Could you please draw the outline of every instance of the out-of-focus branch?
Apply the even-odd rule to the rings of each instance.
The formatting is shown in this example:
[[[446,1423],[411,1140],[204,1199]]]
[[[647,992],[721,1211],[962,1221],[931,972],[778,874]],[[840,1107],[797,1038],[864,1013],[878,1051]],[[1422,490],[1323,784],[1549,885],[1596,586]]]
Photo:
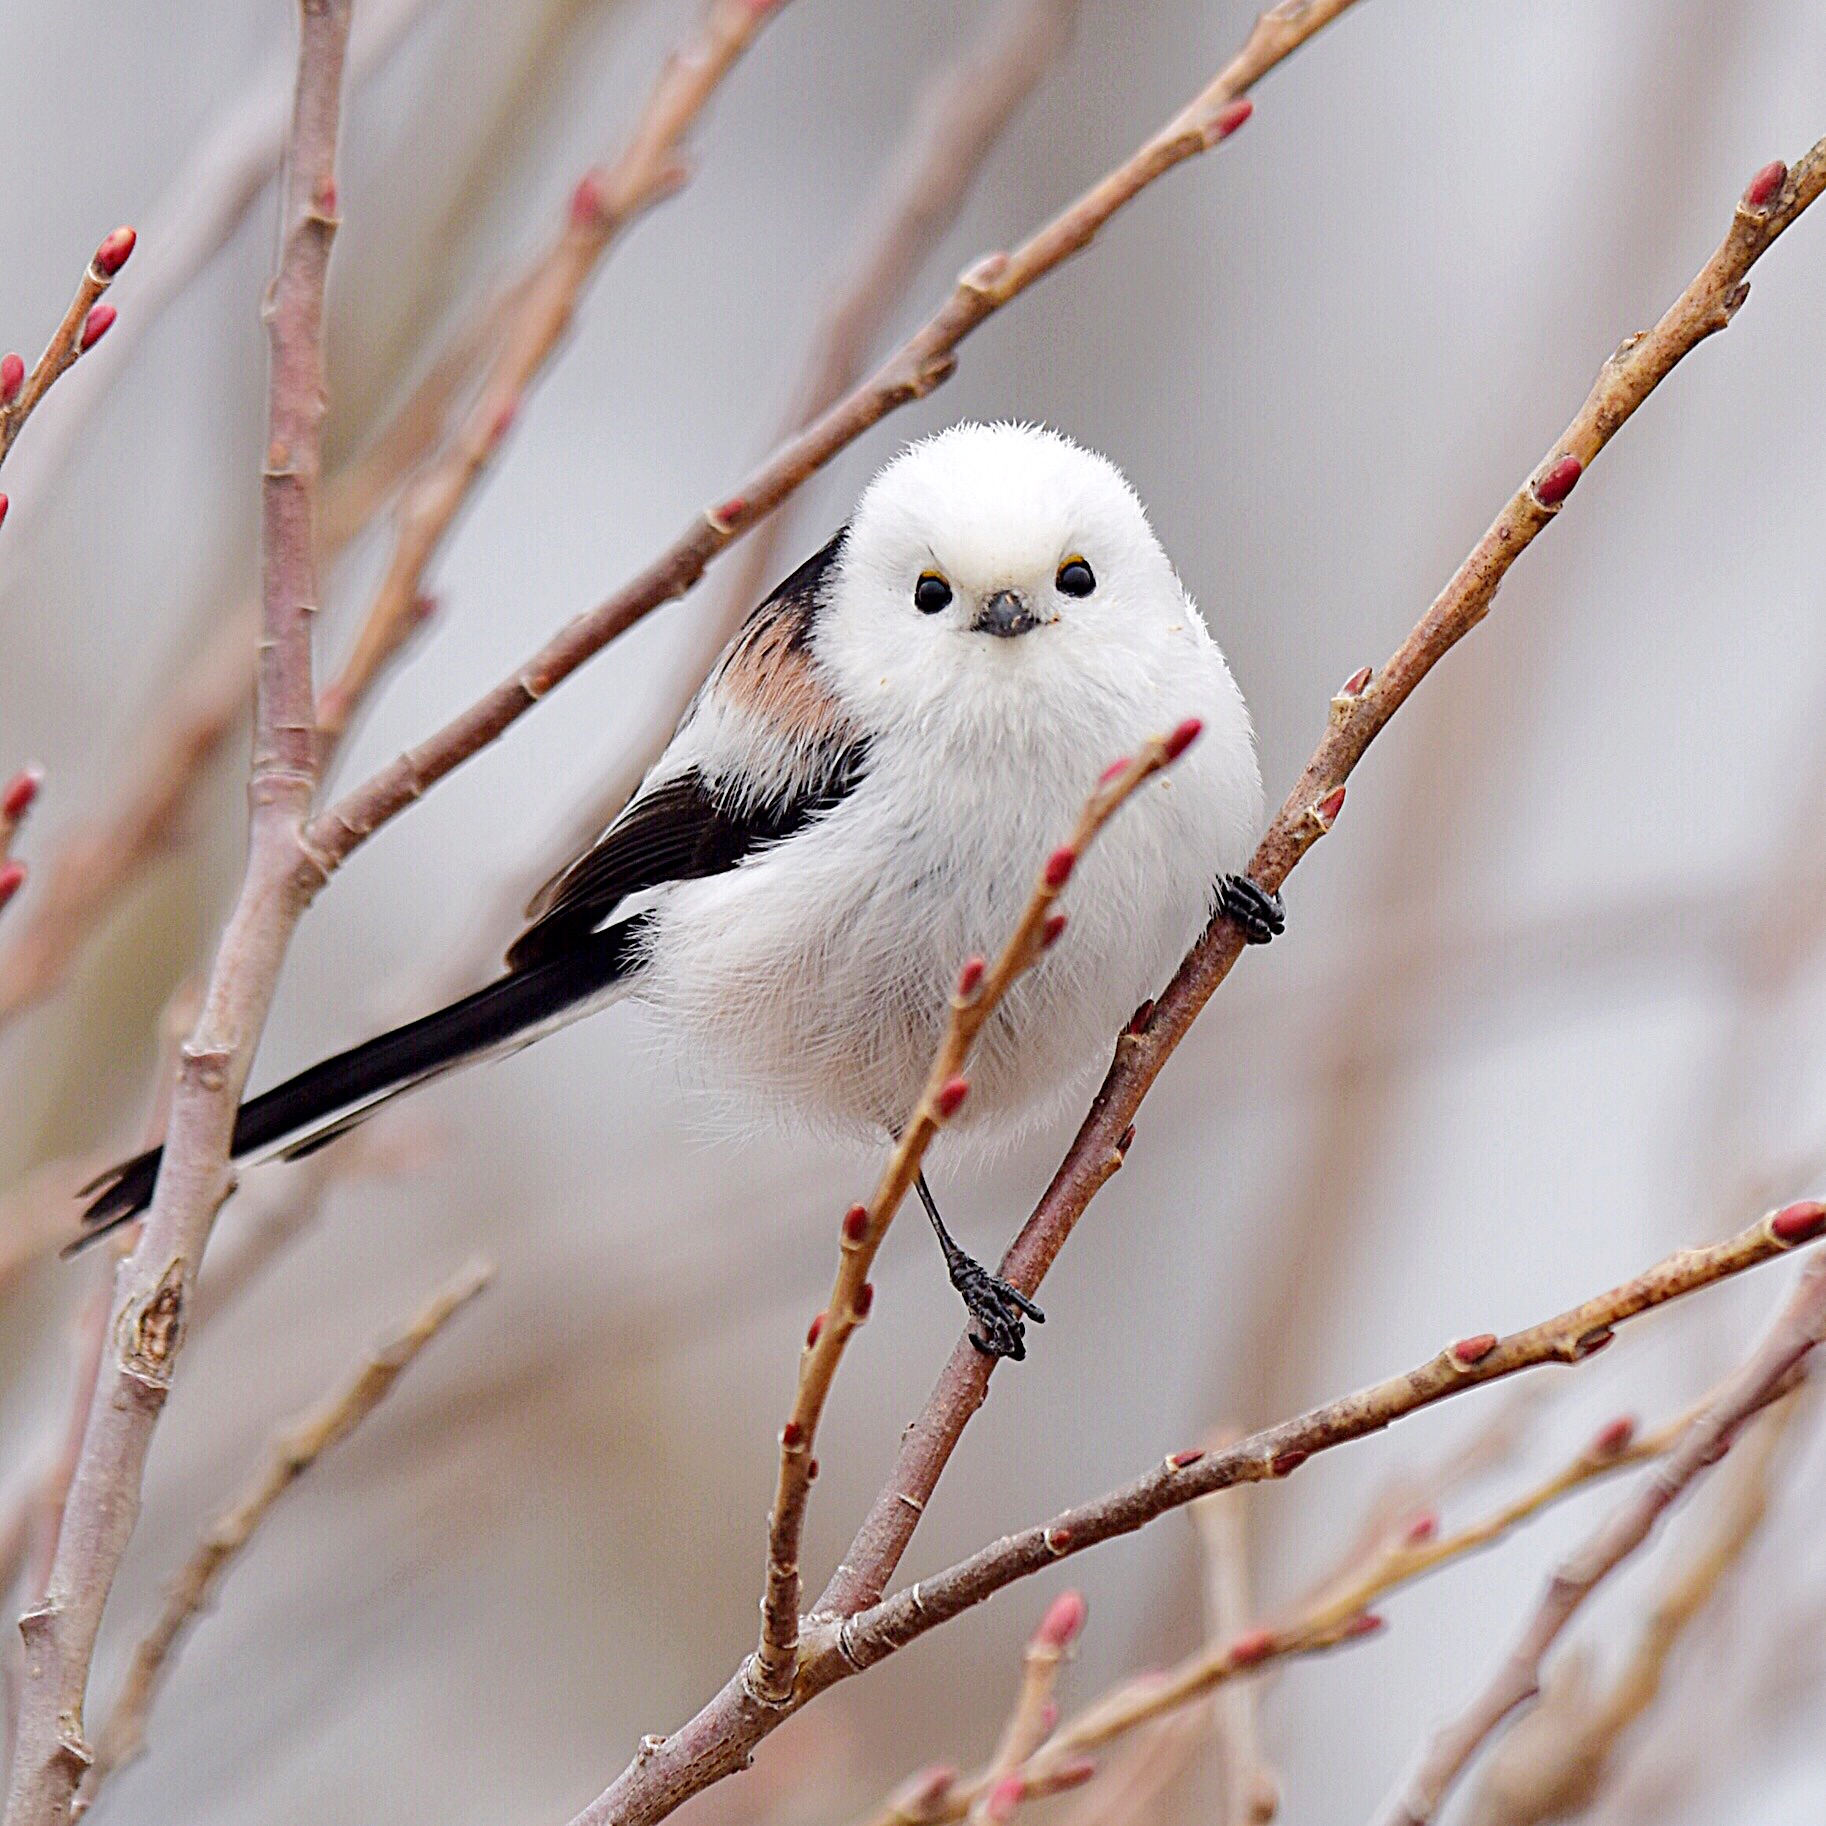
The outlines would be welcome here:
[[[100,244],[84,272],[76,293],[48,344],[29,374],[21,357],[11,352],[0,358],[0,463],[4,462],[22,428],[52,385],[113,326],[117,314],[113,306],[100,301],[132,253],[137,239],[134,228],[123,226],[110,233]],[[6,497],[0,495],[0,521],[6,516]]]
[[[1279,1812],[1280,1784],[1260,1753],[1254,1682],[1231,1682],[1220,1687],[1212,1702],[1212,1731],[1219,1763],[1218,1826],[1263,1826]],[[1249,1621],[1251,1609],[1246,1493],[1236,1490],[1218,1492],[1191,1505],[1192,1518],[1199,1533],[1204,1561],[1206,1636],[1210,1643],[1222,1644],[1242,1633]],[[1218,1442],[1220,1447],[1233,1442],[1235,1433]]]
[[[1485,617],[1507,570],[1556,516],[1587,466],[1684,355],[1730,322],[1748,294],[1746,275],[1755,262],[1826,187],[1825,139],[1810,149],[1792,171],[1777,162],[1756,174],[1736,207],[1730,229],[1704,268],[1651,330],[1626,340],[1605,363],[1584,405],[1388,662],[1353,674],[1333,701],[1329,727],[1256,851],[1249,872],[1263,888],[1278,889],[1304,855],[1331,828],[1344,803],[1345,782],[1376,736],[1443,656]],[[1244,944],[1240,929],[1220,914],[1189,953],[1140,1031],[1126,1033],[1065,1159],[1001,1265],[1002,1276],[1029,1294],[1035,1291],[1105,1178],[1100,1166],[1117,1137],[1128,1131],[1158,1074],[1236,962]],[[897,1463],[819,1607],[854,1612],[884,1591],[955,1445],[985,1397],[993,1365],[960,1342],[922,1412],[903,1437]]]
[[[47,495],[80,442],[90,417],[148,333],[230,237],[277,170],[286,144],[293,75],[289,60],[283,69],[277,66],[253,90],[224,108],[143,219],[145,244],[135,268],[132,310],[114,331],[104,355],[88,360],[62,390],[59,408],[19,459],[19,470],[36,496]],[[359,84],[384,61],[405,33],[427,9],[428,0],[369,0],[353,37],[349,59],[351,85]]]
[[[195,1276],[215,1213],[228,1188],[228,1157],[235,1112],[292,930],[309,900],[313,871],[300,836],[316,780],[316,724],[310,629],[317,599],[316,511],[325,391],[322,326],[326,278],[336,220],[335,156],[351,0],[304,0],[288,160],[282,252],[268,307],[271,367],[262,521],[262,623],[246,874],[209,977],[197,1026],[186,1044],[174,1089],[162,1172],[137,1245],[117,1280],[117,1305],[44,1596],[19,1622],[28,1649],[5,1826],[62,1826],[91,1757],[81,1724],[91,1661],[109,1591],[136,1522],[145,1461],[182,1342]]]
[[[570,622],[523,666],[422,742],[314,818],[309,840],[326,873],[446,775],[486,747],[620,633],[669,600],[685,595],[724,548],[776,508],[841,450],[898,407],[927,395],[954,372],[959,346],[985,321],[1089,243],[1112,216],[1166,172],[1231,137],[1251,109],[1242,93],[1353,1],[1288,0],[1263,15],[1243,52],[1170,123],[1014,251],[992,254],[967,270],[944,305],[872,377],[767,458],[738,490],[704,512],[676,542],[612,597]]]
[[[1816,1255],[1765,1343],[1691,1424],[1659,1467],[1556,1572],[1514,1651],[1459,1715],[1435,1733],[1412,1770],[1375,1816],[1385,1826],[1427,1826],[1466,1765],[1503,1721],[1538,1694],[1544,1658],[1598,1585],[1647,1541],[1660,1520],[1693,1481],[1725,1454],[1743,1424],[1772,1398],[1826,1333],[1826,1260]]]
[[[258,604],[251,600],[233,610],[177,679],[107,808],[63,837],[43,869],[44,885],[0,959],[0,1028],[58,988],[95,928],[146,868],[178,844],[201,785],[229,739],[245,720],[252,693],[260,622]],[[505,301],[497,300],[473,314],[368,445],[325,482],[321,497],[318,540],[321,566],[327,569],[375,516],[408,471],[435,445],[450,411],[497,333]],[[397,629],[402,640],[411,631],[410,618]]]
[[[1021,1770],[1051,1734],[1057,1711],[1053,1696],[1064,1657],[1084,1627],[1087,1611],[1081,1593],[1069,1589],[1054,1599],[1028,1643],[1016,1698],[968,1816],[972,1826],[1004,1826],[1029,1794]],[[1091,1773],[1088,1765],[1080,1765],[1048,1791],[1054,1793]]]
[[[678,189],[687,177],[681,144],[734,64],[784,0],[711,0],[701,31],[667,62],[625,149],[610,165],[588,172],[576,187],[565,223],[549,250],[516,286],[517,300],[478,398],[448,446],[411,478],[398,507],[391,556],[348,657],[324,691],[319,716],[325,740],[334,743],[346,726],[350,712],[413,621],[426,570],[574,317],[583,289],[612,243],[641,215]]]
[[[984,36],[933,89],[919,108],[913,131],[897,157],[889,186],[864,210],[865,236],[813,337],[806,366],[780,432],[781,442],[825,411],[860,377],[867,359],[926,259],[951,225],[997,141],[1062,52],[1082,0],[1010,0]],[[657,692],[658,703],[634,708],[639,719],[612,774],[558,833],[550,862],[535,875],[555,874],[617,816],[668,740],[692,697],[739,622],[770,585],[790,515],[783,509],[766,516],[745,539],[726,593],[711,607]],[[518,871],[507,888],[516,915],[525,897]],[[484,921],[477,928],[483,942],[494,947],[496,926]]]
[[[979,957],[964,962],[944,1030],[918,1103],[902,1129],[870,1203],[851,1207],[841,1223],[839,1265],[829,1300],[807,1333],[792,1410],[780,1434],[780,1466],[770,1524],[760,1640],[750,1665],[749,1688],[760,1705],[781,1706],[791,1698],[796,1677],[801,1589],[799,1555],[811,1482],[818,1425],[846,1345],[871,1308],[874,1289],[867,1278],[896,1211],[916,1180],[930,1142],[963,1104],[970,1086],[964,1073],[974,1041],[1015,982],[1033,967],[1064,930],[1067,917],[1052,910],[1082,855],[1108,821],[1135,792],[1179,757],[1199,734],[1199,722],[1191,718],[1166,736],[1151,739],[1135,757],[1115,761],[1094,789],[1069,837],[1048,856],[1012,934],[992,967]],[[1106,1173],[1121,1166],[1120,1147],[1106,1161]]]
[[[0,793],[0,910],[4,909],[16,895],[26,879],[26,867],[12,856],[12,848],[20,827],[39,793],[42,783],[42,771],[34,766],[28,766],[16,774]]]
[[[1665,1585],[1617,1678],[1602,1696],[1592,1694],[1588,1673],[1569,1651],[1546,1675],[1540,1704],[1505,1735],[1485,1766],[1467,1816],[1471,1826],[1541,1826],[1589,1807],[1603,1791],[1624,1734],[1658,1697],[1669,1657],[1688,1626],[1702,1612],[1761,1527],[1768,1511],[1774,1462],[1805,1393],[1797,1390],[1773,1406],[1726,1468],[1718,1512],[1705,1541]]]
[[[472,1260],[428,1300],[405,1326],[378,1344],[341,1387],[278,1433],[267,1461],[233,1502],[205,1530],[201,1542],[173,1583],[156,1623],[138,1645],[115,1705],[98,1737],[94,1762],[82,1786],[85,1804],[112,1772],[142,1752],[148,1717],[183,1638],[212,1599],[223,1578],[281,1497],[323,1454],[353,1432],[387,1396],[406,1369],[439,1331],[488,1284],[494,1272],[491,1263]]]

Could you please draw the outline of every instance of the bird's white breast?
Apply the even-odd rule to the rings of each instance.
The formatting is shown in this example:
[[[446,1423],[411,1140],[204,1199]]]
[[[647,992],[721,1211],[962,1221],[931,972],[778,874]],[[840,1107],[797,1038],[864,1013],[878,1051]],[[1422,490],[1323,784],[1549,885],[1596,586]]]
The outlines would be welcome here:
[[[1070,628],[1049,628],[1013,641],[960,642],[958,666],[943,676],[908,679],[878,653],[834,651],[823,656],[869,737],[863,782],[815,824],[723,875],[670,887],[656,906],[649,963],[636,993],[658,1008],[691,1076],[819,1128],[878,1135],[903,1123],[924,1084],[960,965],[972,954],[993,956],[1008,937],[1048,853],[1067,836],[1104,766],[1190,715],[1204,721],[1201,740],[1119,812],[1076,871],[1060,903],[1070,922],[1061,940],[1015,988],[978,1043],[958,1127],[995,1141],[1045,1117],[1107,1062],[1113,1037],[1138,1002],[1157,991],[1210,914],[1216,876],[1245,867],[1260,811],[1260,788],[1246,711],[1221,656],[1188,603],[1183,613],[1094,651]],[[870,716],[873,693],[894,704],[893,715]]]

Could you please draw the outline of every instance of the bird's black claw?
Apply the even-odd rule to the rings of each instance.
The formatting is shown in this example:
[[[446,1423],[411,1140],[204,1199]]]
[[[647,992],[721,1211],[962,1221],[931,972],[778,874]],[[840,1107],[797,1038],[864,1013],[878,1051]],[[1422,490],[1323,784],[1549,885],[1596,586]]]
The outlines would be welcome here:
[[[1239,926],[1248,944],[1266,944],[1285,930],[1285,910],[1281,897],[1262,888],[1246,873],[1222,876],[1219,881],[1219,898],[1221,910]]]
[[[953,1265],[951,1278],[976,1326],[969,1334],[972,1345],[985,1355],[1019,1361],[1025,1359],[1024,1318],[1030,1318],[1036,1323],[1045,1323],[1044,1311],[1030,1298],[1002,1278],[993,1275],[972,1259],[965,1257]]]

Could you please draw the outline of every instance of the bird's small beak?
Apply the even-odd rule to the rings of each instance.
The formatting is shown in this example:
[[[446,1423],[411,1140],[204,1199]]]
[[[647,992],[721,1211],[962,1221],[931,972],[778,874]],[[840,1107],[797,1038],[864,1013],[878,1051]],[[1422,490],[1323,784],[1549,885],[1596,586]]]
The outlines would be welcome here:
[[[1041,621],[1021,594],[1004,588],[993,593],[982,603],[973,625],[974,630],[1002,637],[1010,637],[1025,633],[1041,625]]]

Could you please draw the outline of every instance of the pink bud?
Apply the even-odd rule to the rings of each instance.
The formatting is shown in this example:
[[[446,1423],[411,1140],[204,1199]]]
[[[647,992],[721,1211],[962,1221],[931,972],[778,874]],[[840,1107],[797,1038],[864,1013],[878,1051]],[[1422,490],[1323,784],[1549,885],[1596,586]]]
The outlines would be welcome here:
[[[488,444],[491,449],[498,447],[506,437],[517,417],[520,403],[518,396],[506,400],[497,410],[488,432]]]
[[[745,517],[748,511],[748,501],[742,497],[732,497],[723,503],[715,510],[714,517],[717,521],[726,526],[732,526]]]
[[[845,1241],[853,1244],[861,1242],[867,1233],[869,1217],[868,1208],[860,1203],[849,1208],[842,1221],[842,1236]]]
[[[935,1101],[940,1118],[948,1120],[960,1108],[968,1093],[968,1080],[962,1076],[957,1076],[948,1081],[939,1091]]]
[[[23,769],[8,783],[0,797],[0,815],[9,823],[16,823],[32,805],[37,797],[43,781],[43,771],[35,765]]]
[[[1082,1593],[1075,1589],[1068,1589],[1057,1596],[1049,1606],[1033,1638],[1035,1646],[1061,1650],[1070,1645],[1083,1628],[1087,1617],[1087,1605]]]
[[[1219,140],[1227,139],[1249,120],[1254,110],[1253,100],[1246,96],[1241,96],[1226,104],[1216,117],[1215,124]]]
[[[1776,1212],[1769,1220],[1770,1233],[1780,1242],[1789,1246],[1812,1239],[1826,1229],[1826,1205],[1816,1201],[1804,1201],[1789,1205]]]
[[[1271,1469],[1274,1476],[1279,1477],[1287,1476],[1306,1462],[1311,1453],[1303,1449],[1297,1449],[1277,1455],[1271,1462]]]
[[[1341,696],[1352,698],[1360,696],[1366,688],[1373,674],[1373,668],[1364,666],[1350,676],[1342,687]]]
[[[874,1296],[874,1288],[872,1283],[865,1281],[858,1290],[853,1303],[852,1310],[854,1317],[859,1320],[865,1319],[871,1310]]]
[[[1204,1448],[1192,1448],[1178,1451],[1169,1455],[1165,1462],[1169,1469],[1178,1470],[1194,1465],[1203,1459],[1206,1454]]]
[[[1753,177],[1743,196],[1743,203],[1752,208],[1765,208],[1781,191],[1788,177],[1788,169],[1784,162],[1775,160],[1761,168]]]
[[[1119,777],[1132,763],[1132,757],[1123,756],[1110,763],[1099,777],[1099,785],[1107,784]]]
[[[1553,506],[1561,502],[1570,494],[1582,475],[1582,465],[1576,456],[1568,454],[1555,461],[1537,481],[1534,492],[1537,500],[1544,506]]]
[[[1055,913],[1048,916],[1044,923],[1040,942],[1043,949],[1050,948],[1064,932],[1067,922],[1067,916],[1063,913]]]
[[[1017,1772],[1003,1777],[995,1785],[984,1804],[983,1817],[995,1826],[1001,1826],[1013,1817],[1025,1796],[1026,1786],[1024,1777]]]
[[[1346,1639],[1358,1639],[1380,1632],[1385,1626],[1385,1620],[1378,1614],[1367,1612],[1361,1612],[1348,1621],[1343,1633]]]
[[[1592,1456],[1603,1459],[1619,1456],[1629,1448],[1635,1438],[1636,1423],[1633,1417],[1625,1415],[1615,1418],[1605,1425],[1593,1439],[1590,1450]]]
[[[1410,1521],[1404,1533],[1405,1545],[1416,1547],[1422,1545],[1434,1538],[1438,1531],[1438,1517],[1433,1511],[1427,1510],[1419,1513]]]
[[[960,972],[956,992],[959,1000],[967,1001],[972,998],[980,987],[986,971],[985,960],[979,956],[974,956],[967,960]]]
[[[1269,1628],[1259,1627],[1239,1635],[1230,1645],[1225,1657],[1232,1666],[1243,1667],[1254,1665],[1268,1658],[1274,1651],[1276,1645],[1274,1633]]]
[[[1202,719],[1192,717],[1183,720],[1166,737],[1163,746],[1168,762],[1177,759],[1198,737],[1202,731]]]
[[[0,404],[10,404],[18,395],[24,382],[26,370],[23,360],[16,352],[8,352],[0,361]]]
[[[137,238],[136,232],[131,226],[121,226],[108,235],[97,249],[93,263],[100,272],[111,277],[124,266],[134,249]]]
[[[79,342],[79,351],[87,351],[106,334],[116,320],[117,312],[114,306],[105,302],[101,302],[92,307],[85,320]]]
[[[809,1326],[806,1336],[806,1344],[807,1348],[815,1346],[821,1334],[826,1315],[822,1312],[815,1315]]]
[[[0,908],[4,907],[16,894],[26,879],[26,871],[23,864],[13,861],[0,866]]]
[[[1098,1766],[1091,1758],[1082,1756],[1068,1760],[1057,1767],[1047,1778],[1047,1786],[1050,1792],[1059,1792],[1082,1786],[1094,1777]]]
[[[1453,1357],[1460,1365],[1471,1366],[1480,1362],[1495,1349],[1498,1341],[1494,1334],[1486,1333],[1471,1336],[1455,1342],[1450,1349]]]
[[[1156,1006],[1150,998],[1139,1005],[1128,1023],[1127,1032],[1132,1035],[1139,1036],[1147,1032]]]
[[[10,507],[10,498],[4,493],[0,491],[0,525],[3,525]]]
[[[593,171],[582,176],[573,190],[569,208],[569,220],[574,227],[587,228],[595,226],[600,220],[602,212],[602,194]]]
[[[1066,1553],[1072,1546],[1075,1538],[1072,1529],[1064,1524],[1047,1528],[1044,1538],[1048,1551],[1058,1556]]]
[[[804,1443],[804,1429],[802,1423],[795,1419],[789,1419],[781,1429],[781,1443],[783,1448],[790,1451],[799,1448]]]
[[[1077,861],[1077,853],[1070,845],[1062,845],[1051,854],[1046,862],[1043,877],[1046,886],[1056,892],[1068,882]]]
[[[1346,788],[1340,785],[1324,796],[1318,801],[1314,809],[1320,821],[1327,830],[1334,824],[1344,805],[1346,797]]]

